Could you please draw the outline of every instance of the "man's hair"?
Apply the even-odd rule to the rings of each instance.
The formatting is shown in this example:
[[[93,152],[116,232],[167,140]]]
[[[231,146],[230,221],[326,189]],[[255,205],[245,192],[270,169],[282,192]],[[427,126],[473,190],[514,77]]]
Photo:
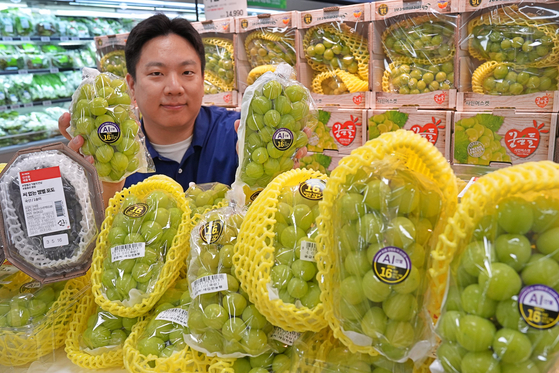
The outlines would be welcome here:
[[[140,58],[143,46],[149,41],[154,38],[171,34],[175,34],[182,37],[192,45],[201,61],[202,74],[205,68],[205,49],[201,37],[188,20],[181,18],[170,19],[164,14],[159,13],[142,21],[132,29],[128,37],[125,48],[125,56],[127,68],[134,80],[136,79],[136,68]]]

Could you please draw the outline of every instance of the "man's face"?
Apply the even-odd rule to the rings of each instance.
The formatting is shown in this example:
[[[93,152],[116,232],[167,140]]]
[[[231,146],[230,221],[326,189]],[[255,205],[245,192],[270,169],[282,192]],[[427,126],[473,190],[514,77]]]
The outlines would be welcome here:
[[[170,34],[152,39],[143,46],[139,61],[136,67],[136,77],[134,81],[129,74],[127,80],[132,93],[143,116],[145,125],[163,128],[178,128],[193,125],[201,106],[204,93],[204,78],[201,68],[201,61],[193,46],[185,39],[175,34]]]

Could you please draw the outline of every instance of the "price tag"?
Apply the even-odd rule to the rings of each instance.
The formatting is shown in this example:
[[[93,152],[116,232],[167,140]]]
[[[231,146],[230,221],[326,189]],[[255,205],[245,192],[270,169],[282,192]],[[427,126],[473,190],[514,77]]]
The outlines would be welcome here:
[[[33,107],[33,103],[25,103],[23,106],[27,108],[28,107]]]
[[[196,298],[200,295],[205,294],[228,290],[227,274],[216,274],[202,277],[196,280],[192,284],[192,289],[191,294],[192,298]]]
[[[172,308],[161,312],[156,316],[156,320],[162,320],[167,321],[181,325],[188,328],[188,314],[187,310],[180,308]]]
[[[136,243],[120,245],[111,248],[111,254],[112,262],[121,261],[121,260],[141,258],[145,256],[145,243]]]
[[[28,74],[29,72],[28,70],[24,69],[22,70],[18,70],[18,74]]]
[[[247,0],[204,0],[204,12],[207,20],[212,20],[221,18],[238,17],[247,15]]]
[[[11,41],[14,39],[11,37],[2,37],[2,40],[5,41]]]
[[[39,39],[44,42],[49,42],[51,40],[50,37],[46,37],[44,36]]]
[[[21,107],[21,105],[19,104],[13,104],[15,105],[11,105],[11,109],[17,109]]]
[[[65,36],[61,36],[60,39],[62,41],[68,41],[69,39],[69,37]]]
[[[22,38],[21,36],[21,41],[29,41],[32,39],[28,36],[23,36]]]
[[[297,332],[289,332],[284,330],[284,329],[277,327],[276,326],[270,337],[272,339],[279,341],[284,344],[291,346],[293,345],[295,341],[299,338],[301,334]]]
[[[0,111],[4,111],[7,110],[7,106],[3,105],[4,106],[0,106]]]
[[[42,105],[45,106],[50,106],[52,105],[52,101],[48,100],[44,101],[43,101]]]
[[[57,67],[53,68],[50,68],[50,73],[57,73],[59,72],[59,68],[55,68]]]
[[[74,41],[78,41],[81,39],[78,37],[71,37],[71,40]]]
[[[43,245],[45,249],[50,248],[64,246],[68,245],[69,241],[68,239],[68,235],[65,233],[61,234],[48,236],[43,237]]]

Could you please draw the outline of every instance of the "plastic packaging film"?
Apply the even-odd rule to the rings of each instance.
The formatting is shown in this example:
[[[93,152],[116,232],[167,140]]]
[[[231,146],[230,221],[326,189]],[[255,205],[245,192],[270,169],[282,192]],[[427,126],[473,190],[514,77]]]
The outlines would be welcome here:
[[[98,60],[99,71],[111,73],[121,78],[125,78],[128,72],[126,65],[125,55],[124,50],[129,33],[124,34],[112,35],[111,37],[103,36],[95,37],[95,43]]]
[[[229,39],[214,37],[207,37],[202,39],[205,51],[206,67],[207,80],[210,84],[206,85],[210,91],[204,93],[212,94],[217,93],[220,91],[232,91],[235,87],[235,67],[233,43]],[[215,86],[218,90],[217,92],[211,90],[211,85]]]
[[[70,107],[71,123],[68,133],[73,137],[80,135],[84,138],[84,143],[80,149],[81,154],[93,156],[100,180],[110,182],[117,182],[122,180],[127,176],[136,172],[155,172],[153,162],[145,146],[145,138],[131,108],[131,101],[126,82],[115,75],[108,73],[99,73],[96,69],[83,68],[83,81],[72,97],[72,102]]]
[[[92,277],[92,288],[97,304],[107,311],[121,317],[137,317],[146,314],[178,276],[188,254],[188,238],[190,231],[190,209],[187,205],[185,195],[181,186],[166,176],[154,176],[117,194],[110,200],[102,230],[94,253]]]
[[[191,212],[191,226],[193,227],[197,225],[202,216],[209,210],[227,206],[229,202],[226,196],[227,192],[231,189],[226,185],[217,182],[213,183],[198,184],[192,183],[186,191],[186,200]]]
[[[436,250],[444,249],[450,255],[454,254],[443,314],[437,325],[437,332],[443,340],[437,351],[438,362],[446,372],[468,372],[478,370],[489,372],[549,372],[557,357],[559,342],[559,329],[556,324],[559,298],[556,290],[559,283],[557,257],[557,235],[559,231],[559,199],[557,180],[559,169],[556,164],[549,162],[532,162],[496,171],[480,178],[469,189],[441,238]]]
[[[252,69],[262,66],[269,65],[277,65],[281,63],[286,63],[294,67],[296,61],[295,42],[295,29],[270,27],[261,27],[263,28],[250,32],[245,40],[245,45],[246,53],[249,58]]]

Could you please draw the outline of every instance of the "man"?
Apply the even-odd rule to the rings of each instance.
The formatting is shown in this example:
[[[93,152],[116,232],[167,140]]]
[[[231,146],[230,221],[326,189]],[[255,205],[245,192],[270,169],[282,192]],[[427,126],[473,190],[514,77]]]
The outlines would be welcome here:
[[[156,173],[166,175],[176,180],[186,190],[190,182],[203,183],[215,181],[230,185],[233,181],[238,163],[236,148],[237,137],[234,122],[240,118],[240,113],[216,107],[203,107],[205,55],[201,37],[188,21],[180,18],[170,19],[161,13],[141,22],[131,31],[126,44],[125,53],[128,72],[126,78],[131,94],[143,116],[143,129],[146,136],[146,145],[155,165]],[[105,202],[117,192],[152,175],[136,173],[119,183],[103,183]],[[66,112],[59,120],[59,130],[66,138],[71,139],[66,129],[70,126],[70,115]],[[81,136],[76,136],[67,146],[78,152],[84,141]],[[89,156],[88,160],[93,163],[93,157]]]

